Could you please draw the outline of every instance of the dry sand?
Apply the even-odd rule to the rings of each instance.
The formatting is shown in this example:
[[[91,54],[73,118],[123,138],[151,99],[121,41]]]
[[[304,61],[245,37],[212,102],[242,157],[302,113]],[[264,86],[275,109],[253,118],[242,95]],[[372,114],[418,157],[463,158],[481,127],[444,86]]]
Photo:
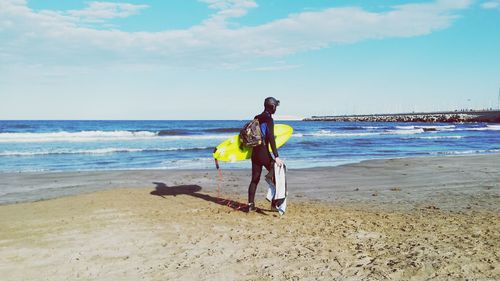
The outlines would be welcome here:
[[[2,174],[3,186],[17,183],[51,185],[56,177],[58,186],[78,181],[82,187],[91,182],[94,190],[100,185],[108,190],[35,202],[0,206],[0,280],[500,280],[500,186],[499,155],[484,156],[404,159],[372,161],[335,168],[290,170],[290,204],[286,214],[282,217],[270,210],[267,201],[258,201],[259,212],[247,213],[237,210],[238,203],[246,202],[245,193],[249,178],[248,171],[225,171],[221,194],[217,193],[214,171],[149,171],[88,173]],[[259,198],[264,198],[264,182],[259,185]]]

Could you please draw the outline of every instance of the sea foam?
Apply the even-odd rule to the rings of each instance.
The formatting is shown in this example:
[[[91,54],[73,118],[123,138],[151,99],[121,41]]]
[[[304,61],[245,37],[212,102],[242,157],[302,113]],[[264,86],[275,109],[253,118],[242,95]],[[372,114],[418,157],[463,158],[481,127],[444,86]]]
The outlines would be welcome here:
[[[212,147],[175,147],[173,148],[149,148],[145,149],[131,148],[102,148],[96,149],[78,150],[58,149],[54,150],[38,151],[6,151],[0,152],[0,156],[30,156],[53,155],[76,154],[100,154],[123,153],[150,152],[157,152],[180,151],[190,151],[205,150],[212,149]]]
[[[39,133],[0,133],[0,143],[17,143],[40,142],[81,142],[104,141],[144,140],[146,140],[155,138],[187,140],[192,139],[222,139],[232,136],[228,134],[222,135],[223,134],[215,135],[171,135],[159,136],[157,132],[143,131],[91,131],[69,132],[61,131],[63,132]]]

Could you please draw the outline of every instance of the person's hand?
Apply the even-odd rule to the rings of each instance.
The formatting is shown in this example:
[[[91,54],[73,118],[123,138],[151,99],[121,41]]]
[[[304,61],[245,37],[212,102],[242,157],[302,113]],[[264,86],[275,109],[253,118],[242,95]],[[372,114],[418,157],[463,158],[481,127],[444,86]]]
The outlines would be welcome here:
[[[276,164],[280,167],[282,167],[284,163],[279,157],[276,157],[275,160]]]

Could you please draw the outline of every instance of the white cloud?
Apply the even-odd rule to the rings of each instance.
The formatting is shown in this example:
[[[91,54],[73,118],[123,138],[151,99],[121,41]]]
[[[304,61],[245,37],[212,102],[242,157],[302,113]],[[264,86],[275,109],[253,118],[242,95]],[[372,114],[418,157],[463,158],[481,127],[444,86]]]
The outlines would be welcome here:
[[[199,0],[199,2],[205,3],[209,5],[209,8],[217,10],[228,10],[243,9],[247,9],[257,7],[256,1],[252,0]]]
[[[88,7],[82,10],[71,10],[67,11],[68,15],[77,17],[88,20],[112,19],[113,18],[124,18],[139,13],[139,11],[145,9],[149,7],[148,5],[137,5],[126,3],[99,2],[98,2],[89,2]]]
[[[500,9],[500,0],[495,0],[497,1],[491,1],[483,2],[480,6],[485,9]]]
[[[247,0],[203,0],[215,13],[202,23],[191,28],[158,32],[130,32],[89,28],[80,17],[104,20],[109,18],[129,16],[148,6],[139,5],[93,2],[84,10],[67,12],[55,11],[44,11],[36,12],[27,7],[26,0],[0,0],[0,53],[0,57],[44,63],[92,63],[92,59],[111,63],[115,62],[148,63],[167,65],[237,65],[242,62],[264,57],[280,57],[300,52],[328,47],[337,44],[353,43],[373,39],[414,37],[424,35],[447,28],[459,17],[458,11],[471,5],[471,0],[440,0],[432,2],[400,5],[383,12],[373,12],[357,7],[331,8],[319,11],[302,12],[257,26],[249,27],[227,27],[228,19],[242,17],[251,9],[257,7],[256,1]]]
[[[222,27],[226,26],[228,18],[236,18],[241,17],[247,14],[249,9],[255,8],[258,6],[254,0],[199,0],[200,2],[207,3],[211,9],[218,10],[218,12],[202,23],[204,26],[208,26],[217,27],[217,26]]]
[[[261,66],[248,69],[248,71],[265,72],[270,72],[279,71],[290,70],[300,68],[300,65],[292,65],[284,63],[276,63],[273,65]]]

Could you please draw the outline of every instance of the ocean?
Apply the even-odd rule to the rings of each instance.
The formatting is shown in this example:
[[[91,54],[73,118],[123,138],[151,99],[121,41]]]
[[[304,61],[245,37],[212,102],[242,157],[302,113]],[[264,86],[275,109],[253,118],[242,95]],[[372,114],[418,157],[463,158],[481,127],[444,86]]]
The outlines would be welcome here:
[[[215,169],[212,154],[214,147],[227,138],[237,133],[247,120],[219,121],[170,121],[166,120],[156,121],[38,121],[0,121],[0,172],[125,170],[144,169]],[[290,169],[335,166],[372,159],[500,153],[500,124],[472,123],[464,124],[390,123],[275,121],[275,123],[288,124],[294,128],[294,135],[280,150],[280,155]],[[221,163],[222,169],[250,168],[249,160],[235,163]]]

